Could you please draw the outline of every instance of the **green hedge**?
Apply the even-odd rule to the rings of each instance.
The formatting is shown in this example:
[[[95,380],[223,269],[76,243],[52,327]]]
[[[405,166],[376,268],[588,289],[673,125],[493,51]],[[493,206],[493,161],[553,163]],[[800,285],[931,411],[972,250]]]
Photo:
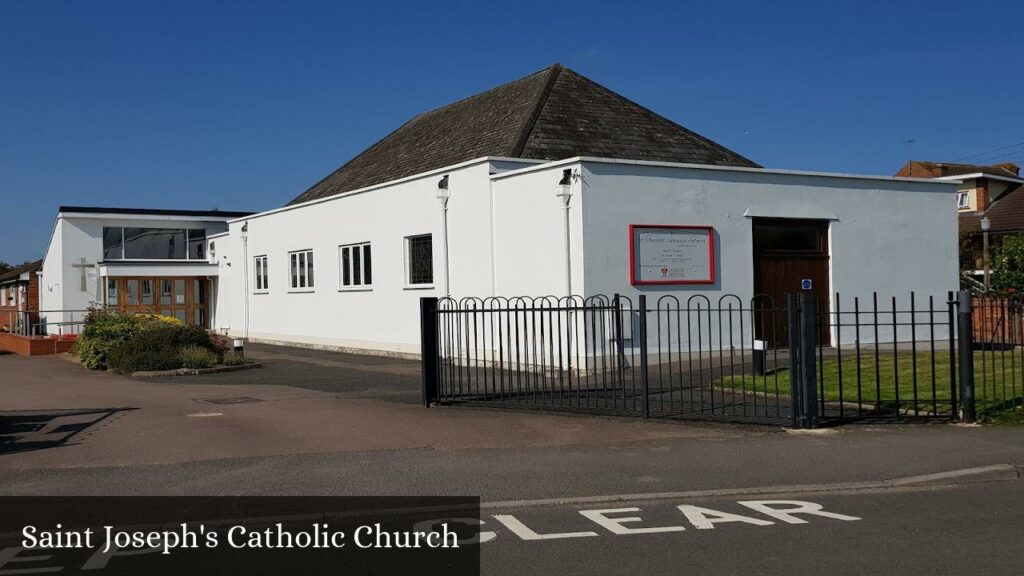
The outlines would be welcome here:
[[[212,351],[210,339],[205,330],[194,326],[176,326],[164,324],[150,326],[136,334],[130,339],[119,342],[109,350],[108,368],[123,373],[142,371],[173,370],[185,366],[181,353],[182,349],[188,347],[201,347]]]
[[[186,326],[177,319],[154,315],[126,314],[115,312],[93,311],[88,315],[76,349],[83,365],[94,370],[110,369],[125,373],[140,371],[169,370],[180,368],[186,364],[181,351],[188,347],[198,347],[209,351],[217,359],[215,344],[204,329],[193,326]]]

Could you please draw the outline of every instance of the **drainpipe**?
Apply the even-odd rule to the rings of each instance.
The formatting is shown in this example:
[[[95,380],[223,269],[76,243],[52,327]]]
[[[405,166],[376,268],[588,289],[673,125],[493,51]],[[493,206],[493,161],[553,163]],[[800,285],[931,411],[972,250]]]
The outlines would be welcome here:
[[[565,169],[561,180],[559,181],[556,196],[561,200],[564,213],[564,220],[563,224],[564,240],[565,280],[564,284],[566,296],[572,296],[572,287],[571,276],[572,272],[571,259],[570,216],[570,202],[572,195],[572,181],[574,177],[571,169]]]
[[[247,341],[249,334],[249,307],[248,266],[248,252],[247,248],[248,234],[248,224],[246,221],[241,228],[240,236],[243,243],[243,270],[244,280],[243,284],[244,290],[244,315],[243,336]]]
[[[440,204],[442,222],[443,268],[444,272],[443,289],[444,296],[450,296],[450,282],[448,227],[447,212],[448,202],[450,198],[449,185],[449,176],[445,175],[438,183],[438,190],[436,196]]]

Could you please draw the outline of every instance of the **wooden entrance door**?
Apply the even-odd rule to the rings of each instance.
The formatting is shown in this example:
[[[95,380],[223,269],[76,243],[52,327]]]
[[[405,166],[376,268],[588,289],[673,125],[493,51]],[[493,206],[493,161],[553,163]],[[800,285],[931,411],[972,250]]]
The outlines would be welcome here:
[[[755,328],[759,339],[766,340],[771,347],[788,347],[788,327],[785,310],[787,293],[810,292],[816,296],[819,311],[828,311],[830,290],[829,279],[828,233],[828,221],[765,218],[753,220],[754,268],[754,288],[757,304],[775,309],[772,313],[757,314]],[[819,342],[828,345],[830,341],[828,329],[818,335]]]
[[[125,277],[107,279],[107,305],[123,312],[136,313],[151,313],[174,317],[188,324],[208,328],[209,319],[208,310],[208,291],[209,283],[207,279],[195,277]]]

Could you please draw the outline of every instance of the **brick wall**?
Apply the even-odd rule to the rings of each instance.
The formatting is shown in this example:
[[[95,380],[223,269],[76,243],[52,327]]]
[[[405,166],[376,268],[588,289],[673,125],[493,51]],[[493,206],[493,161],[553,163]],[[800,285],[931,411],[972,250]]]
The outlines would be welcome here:
[[[27,356],[51,355],[69,352],[75,344],[75,338],[27,337],[6,333],[0,333],[0,349],[20,355]]]
[[[19,311],[39,311],[39,275],[35,272],[31,272],[29,276],[29,282],[27,286],[21,285],[14,286],[10,289],[6,287],[0,288],[0,332],[12,330],[16,323]],[[39,314],[30,314],[29,321],[33,326],[39,323]],[[12,288],[15,293],[15,301],[7,300]]]

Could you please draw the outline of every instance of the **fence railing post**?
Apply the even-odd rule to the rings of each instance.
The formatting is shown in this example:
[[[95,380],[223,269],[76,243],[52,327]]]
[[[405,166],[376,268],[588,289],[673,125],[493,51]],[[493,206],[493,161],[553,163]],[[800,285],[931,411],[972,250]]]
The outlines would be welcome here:
[[[639,311],[638,323],[641,370],[641,378],[642,414],[643,418],[649,418],[650,414],[649,399],[649,376],[647,339],[647,308],[646,295],[640,295],[638,299]]]
[[[439,349],[438,342],[438,297],[422,297],[420,301],[420,323],[422,386],[423,403],[427,408],[438,399],[438,353]]]
[[[795,293],[787,293],[787,330],[789,350],[789,368],[791,388],[791,427],[796,428],[802,427],[802,410],[800,370],[800,349],[799,345],[800,337],[799,302],[799,295]]]
[[[816,339],[817,325],[816,302],[815,295],[808,293],[800,293],[800,300],[800,371],[802,407],[802,428],[816,428],[818,420],[816,356]]]
[[[971,293],[964,291],[959,291],[957,295],[959,375],[959,389],[960,397],[959,401],[961,421],[972,422],[976,421],[975,385],[973,353],[974,347],[973,320],[973,309]]]

